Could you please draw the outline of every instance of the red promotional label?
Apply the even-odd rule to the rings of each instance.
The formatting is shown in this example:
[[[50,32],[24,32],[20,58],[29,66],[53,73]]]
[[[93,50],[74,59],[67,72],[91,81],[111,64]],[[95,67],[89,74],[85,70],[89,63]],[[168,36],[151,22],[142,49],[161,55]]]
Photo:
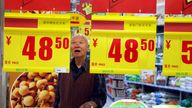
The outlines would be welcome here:
[[[80,0],[80,4],[77,5],[77,11],[78,11],[83,14],[86,18],[88,20],[92,19],[91,18],[92,11],[92,7],[91,0]]]
[[[168,14],[192,14],[192,0],[165,0],[165,13]]]
[[[4,0],[5,8],[7,10],[42,10],[57,11],[70,11],[70,0]]]
[[[156,13],[156,0],[149,0],[151,1],[147,0],[93,0],[92,2],[93,8],[92,6],[93,12],[112,12],[129,13]]]

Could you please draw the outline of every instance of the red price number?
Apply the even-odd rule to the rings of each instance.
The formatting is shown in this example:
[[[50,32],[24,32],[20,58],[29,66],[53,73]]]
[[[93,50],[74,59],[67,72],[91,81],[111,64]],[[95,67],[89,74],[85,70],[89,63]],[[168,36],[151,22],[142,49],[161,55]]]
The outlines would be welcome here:
[[[184,54],[182,55],[182,59],[183,63],[190,64],[192,64],[192,41],[182,41],[182,52],[186,54]],[[185,53],[189,53],[189,55],[187,54]]]
[[[126,39],[125,45],[125,49],[126,47],[124,54],[124,58],[126,62],[128,62],[132,63],[137,61],[138,57],[138,48],[139,46],[137,40],[133,39],[128,39],[127,41]],[[121,48],[121,39],[113,39],[112,42],[111,46],[108,53],[108,58],[114,58],[115,63],[116,62],[120,62],[121,57],[122,59]],[[147,51],[145,50],[154,51],[155,47],[155,43],[154,40],[141,39],[141,50]]]
[[[40,59],[43,60],[50,60],[52,57],[52,53],[53,53],[52,49],[53,41],[50,37],[41,37],[39,41],[40,48],[39,49],[39,54],[38,54]],[[30,60],[34,60],[36,55],[35,46],[35,36],[28,36],[26,40],[22,51],[22,55],[24,56],[28,56],[29,61]],[[59,49],[61,48],[68,49],[69,47],[69,39],[67,38],[62,39],[61,37],[56,37],[55,44],[55,48]]]
[[[85,28],[84,31],[84,33],[87,37],[89,34],[89,28]]]

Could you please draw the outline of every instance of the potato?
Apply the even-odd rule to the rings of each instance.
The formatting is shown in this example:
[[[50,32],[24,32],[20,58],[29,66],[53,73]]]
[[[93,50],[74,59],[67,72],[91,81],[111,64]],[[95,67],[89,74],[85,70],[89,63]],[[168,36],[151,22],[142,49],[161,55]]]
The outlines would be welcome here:
[[[18,101],[12,100],[11,101],[13,107],[16,106],[17,102]]]
[[[31,80],[34,79],[35,75],[34,73],[28,73],[27,76],[27,78]]]
[[[53,92],[49,92],[50,98],[49,97],[49,102],[54,102],[55,100],[55,93]]]
[[[17,80],[14,85],[16,86],[14,87],[19,87],[20,83],[21,82]]]
[[[48,91],[54,91],[55,89],[53,85],[48,85],[47,88]]]
[[[22,105],[21,104],[17,103],[15,107],[16,108],[22,108]]]
[[[39,94],[38,99],[39,97],[39,101],[46,100],[48,100],[50,96],[49,97],[49,92],[46,90],[42,90]]]
[[[28,82],[26,81],[21,81],[19,85],[20,87],[23,86],[28,86]]]
[[[34,81],[37,81],[43,79],[39,76],[36,76],[34,79]]]
[[[38,80],[36,84],[36,87],[39,89],[44,89],[47,84],[48,81],[45,79],[41,79],[43,80]]]
[[[36,83],[34,82],[30,82],[29,85],[29,89],[36,87]]]
[[[12,93],[12,96],[16,98],[18,98],[20,96],[19,93],[19,88],[15,88]]]
[[[57,74],[52,72],[52,74],[51,72],[52,77],[57,78]]]
[[[57,80],[55,78],[53,82],[54,82],[54,86],[55,85],[57,84]]]
[[[29,92],[29,88],[26,86],[21,86],[19,89],[19,94],[23,96],[27,95]]]
[[[23,99],[22,103],[26,106],[32,106],[34,102],[34,100],[32,96],[25,96]]]
[[[45,76],[45,80],[46,78],[47,80],[48,81],[52,80],[52,75],[51,74],[47,74],[49,75]]]

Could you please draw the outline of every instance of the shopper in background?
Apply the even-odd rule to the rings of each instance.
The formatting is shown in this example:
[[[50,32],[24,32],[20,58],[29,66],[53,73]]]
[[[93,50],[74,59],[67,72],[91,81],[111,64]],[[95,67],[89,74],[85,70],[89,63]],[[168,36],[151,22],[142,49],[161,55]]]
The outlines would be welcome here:
[[[103,76],[103,75],[94,74],[90,74],[89,69],[89,60],[86,55],[88,50],[88,41],[86,37],[84,35],[76,34],[76,35],[72,37],[71,44],[71,50],[73,58],[72,58],[70,66],[70,73],[67,74],[61,73],[58,76],[58,81],[56,89],[56,97],[54,105],[54,108],[102,108],[106,102],[106,89],[105,80]]]

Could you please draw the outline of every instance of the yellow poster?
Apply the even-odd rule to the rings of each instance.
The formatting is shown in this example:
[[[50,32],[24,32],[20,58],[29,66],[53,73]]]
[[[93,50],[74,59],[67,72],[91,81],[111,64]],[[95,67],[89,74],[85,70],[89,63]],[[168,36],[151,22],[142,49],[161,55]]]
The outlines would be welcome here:
[[[98,29],[92,29],[91,33],[90,46],[91,50],[90,55],[90,72],[94,73],[113,74],[140,74],[142,70],[154,70],[155,68],[155,52],[156,44],[155,46],[156,40],[156,26],[155,17],[152,17],[152,22],[150,16],[148,20],[136,20],[131,16],[132,17],[116,16],[100,16],[102,17],[97,16],[93,17],[92,21],[93,20],[101,21],[105,21],[105,20],[111,23],[113,23],[113,21],[122,21],[124,22],[124,26],[123,30],[110,30],[100,29],[96,27]],[[136,16],[134,17],[138,19]],[[107,25],[105,28],[107,29]],[[91,26],[94,26],[94,22],[93,25]],[[120,24],[122,23],[117,23]]]
[[[70,15],[44,14],[34,14],[26,13],[28,14],[10,13],[5,13],[4,44],[4,50],[3,71],[6,72],[69,72],[70,54],[70,41],[71,37],[70,30]]]
[[[165,32],[164,37],[163,61],[163,75],[168,76],[191,76],[192,74],[192,32]]]
[[[176,17],[166,17],[165,20],[165,27],[164,40],[163,59],[163,72],[162,70],[163,75],[168,76],[192,76],[192,33],[191,26],[192,28],[191,21],[192,23],[192,18]]]

